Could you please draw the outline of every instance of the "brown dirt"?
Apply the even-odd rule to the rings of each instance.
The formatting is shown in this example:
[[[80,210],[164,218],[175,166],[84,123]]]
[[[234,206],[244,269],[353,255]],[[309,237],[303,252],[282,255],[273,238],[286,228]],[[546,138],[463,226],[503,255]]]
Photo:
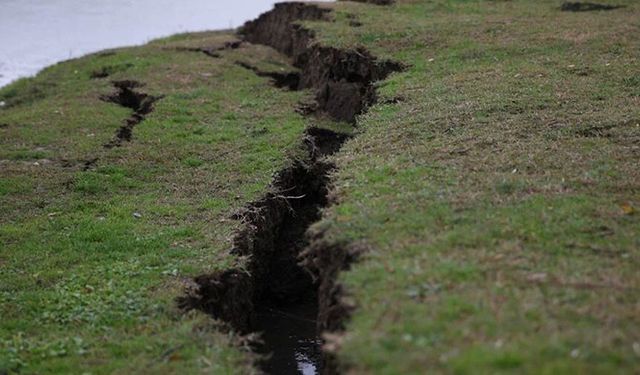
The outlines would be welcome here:
[[[335,120],[354,123],[357,115],[361,113],[376,100],[372,83],[386,78],[390,73],[404,69],[401,64],[388,61],[380,61],[365,50],[344,50],[311,44],[313,33],[294,22],[301,20],[328,20],[328,10],[317,6],[299,3],[280,3],[270,12],[264,14],[254,21],[246,23],[240,31],[247,41],[270,46],[293,59],[293,65],[301,70],[299,89],[316,89],[317,109],[326,113]]]

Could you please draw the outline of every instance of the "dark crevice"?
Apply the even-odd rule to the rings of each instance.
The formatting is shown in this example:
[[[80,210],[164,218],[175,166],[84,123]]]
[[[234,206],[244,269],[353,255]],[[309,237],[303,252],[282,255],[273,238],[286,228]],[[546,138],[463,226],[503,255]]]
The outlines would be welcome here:
[[[129,118],[125,119],[124,124],[118,129],[114,138],[103,146],[106,148],[120,147],[123,142],[128,142],[132,140],[133,128],[144,120],[146,115],[153,111],[155,102],[161,98],[136,91],[135,89],[142,87],[144,85],[134,80],[125,80],[123,81],[114,81],[113,86],[118,90],[110,95],[105,95],[100,98],[104,101],[113,103],[133,110],[133,114]]]
[[[381,101],[379,101],[383,104],[397,104],[405,101],[406,100],[405,98],[400,96],[395,96],[397,97],[388,98]]]
[[[247,41],[270,46],[293,59],[293,65],[301,70],[299,89],[312,89],[316,91],[317,110],[324,112],[334,120],[354,123],[357,116],[365,111],[376,99],[372,83],[386,78],[390,73],[405,69],[401,64],[389,61],[380,61],[364,49],[352,50],[344,50],[311,43],[314,37],[313,32],[294,22],[302,20],[327,20],[329,10],[317,6],[300,3],[281,3],[276,5],[274,10],[264,14],[254,21],[246,23],[240,31]]]
[[[581,12],[592,11],[603,11],[612,10],[622,8],[625,6],[619,5],[600,4],[589,2],[564,2],[561,6],[561,11]]]
[[[633,126],[638,123],[638,119],[632,119],[617,123],[602,124],[583,127],[574,131],[577,136],[589,138],[614,138],[617,129]],[[625,138],[630,139],[630,133],[625,133]]]
[[[312,158],[316,158],[334,154],[339,150],[344,142],[349,139],[349,135],[335,132],[331,130],[322,128],[310,127],[312,128],[307,129],[305,142]]]
[[[274,355],[259,363],[262,370],[271,374],[301,373],[301,367],[308,366],[317,373],[337,373],[335,357],[320,351],[320,336],[322,332],[342,329],[352,307],[344,302],[342,286],[337,283],[337,275],[356,258],[352,247],[325,243],[321,237],[308,238],[307,233],[310,226],[321,219],[322,209],[329,206],[330,177],[336,166],[325,157],[337,152],[350,136],[322,128],[310,127],[301,141],[307,155],[276,174],[268,194],[234,214],[233,218],[244,223],[234,238],[232,252],[247,261],[243,267],[195,277],[196,288],[177,300],[184,309],[200,309],[225,322],[232,328],[242,333],[263,332],[264,343],[255,347],[256,352]],[[320,112],[338,121],[355,123],[356,117],[377,100],[373,83],[402,68],[398,63],[378,60],[365,50],[344,50],[312,44],[313,33],[295,24],[301,20],[328,20],[329,10],[313,5],[298,3],[279,3],[273,10],[246,24],[240,32],[248,42],[268,45],[292,58],[293,64],[301,72],[293,78],[262,71],[246,63],[237,63],[261,76],[272,78],[276,86],[292,89],[314,89],[316,101],[296,110],[308,113]]]
[[[202,53],[210,57],[215,58],[220,58],[221,56],[220,52],[227,50],[232,50],[241,47],[243,42],[239,40],[229,41],[220,46],[204,47],[178,47],[177,50],[180,51],[197,52]]]
[[[293,91],[298,90],[300,82],[300,74],[296,72],[274,72],[262,71],[258,69],[258,68],[244,62],[238,61],[237,60],[236,65],[240,66],[255,73],[257,75],[261,77],[266,77],[271,78],[274,85],[279,88],[286,88]]]
[[[96,165],[99,159],[99,158],[96,157],[96,158],[89,159],[82,162],[82,169],[83,171],[87,171],[93,169]]]

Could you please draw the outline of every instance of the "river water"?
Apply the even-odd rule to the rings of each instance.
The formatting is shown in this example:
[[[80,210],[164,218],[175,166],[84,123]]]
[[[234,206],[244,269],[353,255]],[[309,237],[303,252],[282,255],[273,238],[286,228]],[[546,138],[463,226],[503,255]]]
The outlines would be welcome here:
[[[0,0],[0,87],[18,78],[33,75],[43,68],[57,62],[109,48],[142,44],[152,39],[182,32],[234,28],[270,9],[276,1],[270,0],[104,0],[100,1],[84,0]]]

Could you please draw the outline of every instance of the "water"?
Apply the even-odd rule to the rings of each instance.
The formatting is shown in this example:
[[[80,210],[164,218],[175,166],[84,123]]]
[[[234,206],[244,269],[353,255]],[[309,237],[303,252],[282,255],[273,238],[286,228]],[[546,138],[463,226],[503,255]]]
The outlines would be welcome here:
[[[18,78],[33,75],[43,68],[57,62],[109,48],[142,44],[152,39],[182,32],[234,28],[270,9],[276,1],[270,0],[108,0],[98,1],[75,0],[0,0],[0,87]]]
[[[282,306],[265,306],[258,311],[257,332],[261,333],[264,344],[258,348],[258,352],[268,355],[268,359],[261,363],[262,370],[267,374],[290,375],[315,375],[319,373],[321,366],[321,341],[317,333],[317,317],[318,309],[316,293],[310,293],[304,301],[298,301],[294,304]]]

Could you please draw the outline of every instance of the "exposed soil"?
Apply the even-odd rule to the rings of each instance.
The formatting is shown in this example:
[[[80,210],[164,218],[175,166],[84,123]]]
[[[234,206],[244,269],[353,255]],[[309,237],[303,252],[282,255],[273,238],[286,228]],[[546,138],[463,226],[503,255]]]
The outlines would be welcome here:
[[[220,58],[221,56],[219,52],[226,50],[239,48],[242,45],[242,41],[238,40],[233,41],[229,41],[224,43],[223,45],[207,47],[183,48],[178,48],[178,50],[183,51],[198,52],[203,53],[208,56],[214,58]]]
[[[302,142],[308,153],[303,160],[292,161],[291,165],[279,172],[272,183],[271,192],[233,216],[244,225],[234,238],[233,254],[248,258],[245,269],[234,269],[195,278],[197,288],[178,300],[181,307],[201,309],[226,322],[237,331],[246,333],[263,330],[266,345],[257,348],[258,352],[274,352],[272,359],[261,364],[262,370],[272,374],[299,373],[301,364],[286,360],[278,350],[286,340],[287,330],[277,316],[288,315],[292,320],[289,326],[294,326],[301,319],[308,324],[309,318],[299,314],[309,315],[309,296],[317,298],[313,312],[315,329],[301,341],[314,347],[306,349],[295,348],[296,352],[319,352],[319,335],[326,330],[341,330],[351,308],[342,302],[343,289],[336,282],[338,273],[355,259],[355,252],[348,247],[325,244],[321,237],[310,239],[305,235],[309,227],[321,218],[321,210],[329,205],[330,175],[336,166],[324,158],[338,151],[349,136],[313,126],[307,130]],[[292,58],[294,66],[300,70],[300,74],[263,72],[250,65],[237,63],[259,75],[272,78],[276,86],[291,89],[316,89],[316,103],[307,107],[325,113],[335,120],[355,123],[357,116],[376,100],[373,83],[402,68],[400,64],[378,60],[365,50],[350,51],[311,44],[313,33],[294,23],[300,20],[328,20],[329,10],[303,3],[279,3],[273,10],[246,24],[240,32],[247,41],[270,46]],[[324,355],[320,358],[302,355],[311,359],[316,372],[337,373],[335,359]]]
[[[612,10],[624,7],[620,5],[601,4],[589,2],[566,2],[561,5],[561,11],[581,12],[590,11],[601,11]]]
[[[290,90],[298,90],[300,82],[300,74],[296,72],[274,72],[262,71],[255,67],[243,62],[238,61],[236,64],[255,73],[257,75],[261,77],[266,77],[271,78],[274,85],[279,88],[286,88]]]
[[[128,142],[132,140],[133,128],[144,120],[146,115],[153,111],[153,104],[161,98],[136,91],[135,89],[142,87],[144,85],[134,80],[125,80],[123,81],[114,81],[113,85],[117,90],[114,94],[102,96],[101,99],[108,102],[114,103],[133,110],[133,114],[129,118],[125,119],[124,123],[117,131],[114,139],[104,145],[105,148],[111,148],[121,146],[123,142]]]
[[[329,10],[317,6],[300,3],[280,3],[271,11],[260,16],[257,20],[246,23],[240,31],[247,41],[270,46],[293,59],[293,65],[301,70],[299,89],[311,88],[316,90],[317,109],[328,114],[332,118],[339,121],[355,122],[356,117],[375,101],[375,91],[371,83],[384,79],[392,72],[404,69],[401,64],[389,61],[380,61],[365,50],[345,50],[312,44],[313,33],[294,22],[302,20],[328,20]]]
[[[82,169],[83,171],[87,171],[93,169],[96,165],[99,159],[100,158],[94,158],[86,160],[82,163]]]

